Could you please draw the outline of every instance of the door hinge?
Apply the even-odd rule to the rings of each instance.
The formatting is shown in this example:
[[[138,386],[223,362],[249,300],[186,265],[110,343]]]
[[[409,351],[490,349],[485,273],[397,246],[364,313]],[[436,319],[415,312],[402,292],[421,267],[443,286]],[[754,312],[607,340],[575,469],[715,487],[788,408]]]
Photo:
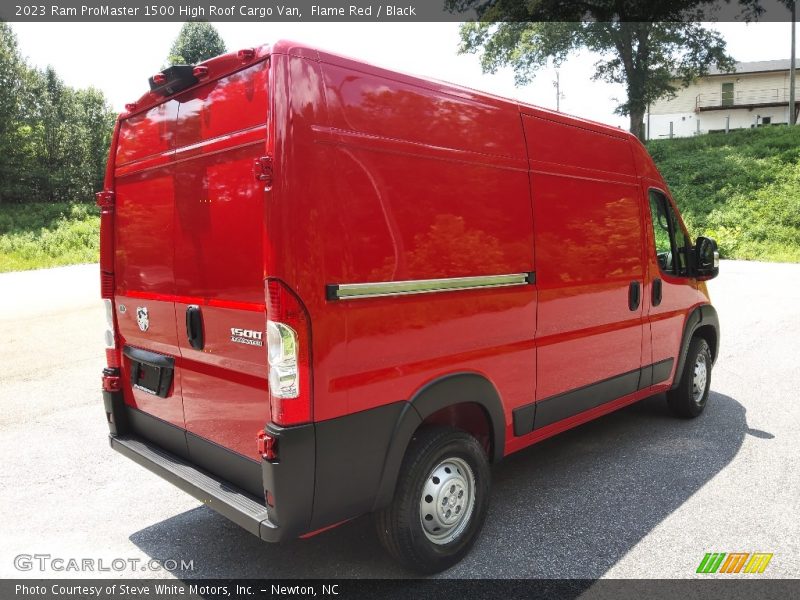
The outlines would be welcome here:
[[[104,190],[96,193],[96,204],[102,208],[109,207],[113,207],[115,200],[115,192],[108,190]]]
[[[268,191],[271,187],[273,182],[273,160],[272,155],[266,155],[255,160],[254,165],[254,175],[257,180],[264,182],[265,187]]]

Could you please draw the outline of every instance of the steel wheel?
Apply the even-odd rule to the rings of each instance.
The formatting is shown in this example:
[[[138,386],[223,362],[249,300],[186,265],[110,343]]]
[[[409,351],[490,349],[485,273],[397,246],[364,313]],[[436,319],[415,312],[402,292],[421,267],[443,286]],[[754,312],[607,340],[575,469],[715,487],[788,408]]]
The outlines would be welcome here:
[[[490,474],[488,458],[484,447],[469,433],[449,427],[432,426],[420,428],[413,436],[406,451],[394,496],[390,504],[376,512],[375,520],[378,537],[388,552],[409,568],[419,573],[436,573],[453,566],[469,552],[484,524],[489,504]]]
[[[693,371],[692,392],[693,399],[697,404],[701,403],[705,394],[708,372],[707,367],[706,354],[702,352],[697,355]]]
[[[708,401],[713,365],[711,352],[707,340],[696,336],[690,342],[685,361],[680,374],[676,375],[677,381],[673,388],[667,392],[667,399],[669,407],[675,415],[685,418],[695,418],[703,412]]]
[[[426,537],[435,544],[440,545],[448,544],[457,538],[467,526],[473,511],[475,502],[475,477],[469,465],[461,458],[451,457],[443,460],[431,471],[423,487],[419,503],[420,520]]]

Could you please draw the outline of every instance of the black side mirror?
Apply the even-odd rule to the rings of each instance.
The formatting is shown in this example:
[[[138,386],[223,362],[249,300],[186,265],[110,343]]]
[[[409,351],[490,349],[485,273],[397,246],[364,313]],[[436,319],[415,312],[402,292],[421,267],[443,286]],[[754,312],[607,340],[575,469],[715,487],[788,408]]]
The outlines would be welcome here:
[[[704,280],[708,280],[717,276],[719,272],[719,254],[717,244],[713,239],[701,236],[697,238],[694,250],[694,275],[697,279]]]

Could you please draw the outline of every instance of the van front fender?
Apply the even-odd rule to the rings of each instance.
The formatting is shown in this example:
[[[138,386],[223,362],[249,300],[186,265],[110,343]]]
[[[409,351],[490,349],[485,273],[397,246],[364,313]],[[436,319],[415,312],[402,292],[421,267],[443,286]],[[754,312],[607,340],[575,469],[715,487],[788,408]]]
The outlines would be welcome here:
[[[709,343],[712,359],[712,364],[716,363],[719,353],[720,329],[717,312],[711,304],[704,304],[697,307],[690,312],[686,320],[680,348],[678,361],[673,380],[672,390],[680,384],[680,378],[683,371],[690,343],[693,337],[699,332]]]

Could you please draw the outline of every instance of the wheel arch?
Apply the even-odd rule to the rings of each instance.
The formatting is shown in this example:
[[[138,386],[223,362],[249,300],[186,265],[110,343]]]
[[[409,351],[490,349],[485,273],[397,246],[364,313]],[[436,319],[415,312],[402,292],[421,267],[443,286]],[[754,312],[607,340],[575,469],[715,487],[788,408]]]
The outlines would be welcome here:
[[[505,446],[505,415],[499,394],[493,384],[485,376],[472,372],[459,372],[437,378],[419,389],[404,407],[396,423],[385,461],[374,505],[374,510],[388,505],[393,496],[403,459],[409,444],[418,428],[431,416],[449,407],[465,404],[476,404],[483,410],[489,426],[490,440],[489,462],[497,462],[502,458]]]
[[[705,304],[696,307],[690,312],[685,322],[678,361],[671,389],[675,389],[679,385],[691,341],[694,337],[699,336],[706,340],[711,351],[713,365],[718,358],[720,333],[719,328],[719,321],[717,312],[711,304]]]

